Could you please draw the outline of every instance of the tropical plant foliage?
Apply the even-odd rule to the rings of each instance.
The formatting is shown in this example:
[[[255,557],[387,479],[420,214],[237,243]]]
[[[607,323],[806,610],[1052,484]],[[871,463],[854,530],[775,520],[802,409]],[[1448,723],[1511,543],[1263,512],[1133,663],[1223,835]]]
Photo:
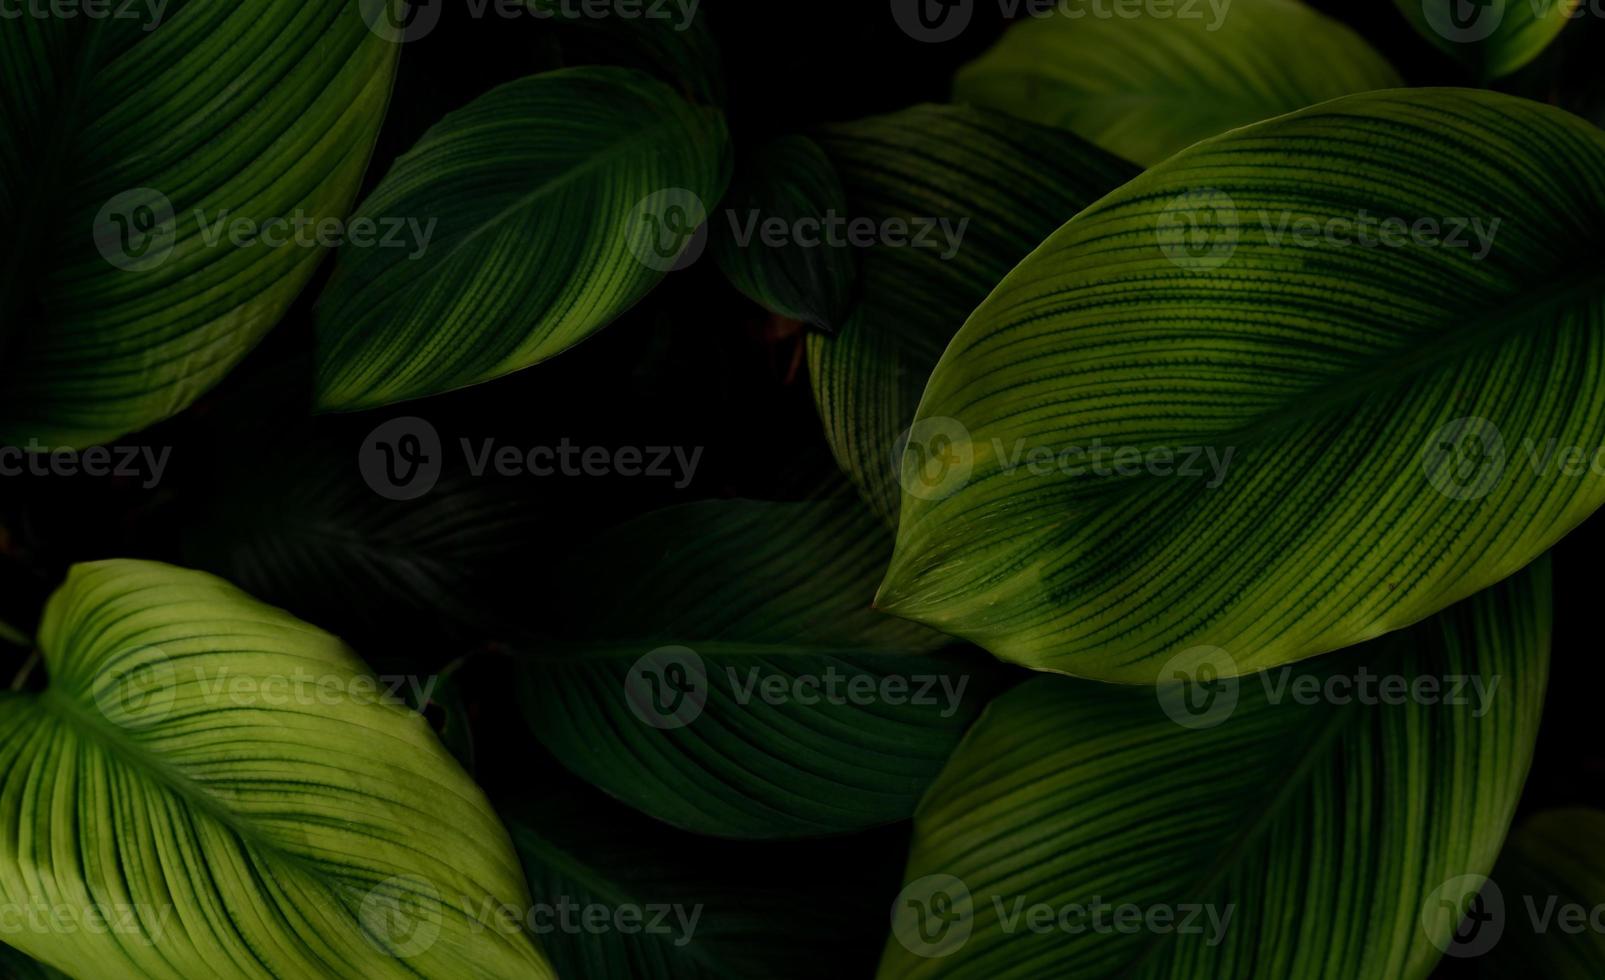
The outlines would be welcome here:
[[[1589,611],[1605,470],[1605,12],[1586,0],[1310,0],[829,1],[804,11],[727,0],[524,0],[454,5],[406,0],[154,0],[0,9],[0,718],[0,978],[134,978],[1108,978],[1346,980],[1605,976],[1605,804]]]

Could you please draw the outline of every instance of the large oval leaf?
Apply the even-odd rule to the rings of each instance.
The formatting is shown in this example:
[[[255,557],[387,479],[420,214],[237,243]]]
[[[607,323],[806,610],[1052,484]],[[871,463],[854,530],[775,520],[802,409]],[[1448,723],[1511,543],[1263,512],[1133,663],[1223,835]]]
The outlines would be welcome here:
[[[1493,867],[1530,764],[1544,697],[1550,636],[1548,560],[1541,566],[1415,629],[1354,652],[1245,679],[1192,688],[1118,689],[1062,678],[1038,679],[994,701],[960,747],[916,814],[914,845],[880,973],[889,980],[1013,980],[1047,976],[1160,978],[1249,977],[1348,980],[1413,980],[1427,975],[1446,947],[1479,879]],[[1200,659],[1189,679],[1208,684]]]
[[[46,608],[38,639],[51,684],[41,695],[0,695],[0,903],[36,912],[40,926],[5,939],[35,958],[78,977],[551,977],[531,938],[485,911],[529,906],[525,884],[508,837],[481,793],[434,739],[422,718],[391,701],[340,641],[205,574],[147,562],[111,561],[77,566]]]
[[[897,552],[879,597],[881,607],[975,641],[1008,660],[1100,679],[1151,682],[1167,656],[1203,643],[1227,649],[1244,671],[1314,656],[1408,625],[1519,570],[1605,501],[1605,467],[1593,462],[1605,424],[1605,270],[1605,133],[1549,107],[1488,92],[1428,90],[1356,95],[1223,136],[1182,152],[1079,215],[1016,269],[959,332],[931,379],[911,446]]]
[[[1535,59],[1579,13],[1582,0],[1394,0],[1398,8],[1424,38],[1468,65],[1484,81],[1510,74]]]
[[[834,454],[870,506],[890,524],[896,523],[899,495],[896,446],[913,421],[919,397],[941,353],[965,318],[1012,268],[1054,230],[1088,204],[1136,175],[1137,168],[1102,152],[1073,135],[967,107],[921,106],[893,114],[829,127],[817,135],[845,181],[851,217],[933,224],[938,228],[924,248],[878,244],[863,253],[861,298],[838,336],[809,335],[808,350],[812,391]]]
[[[493,379],[552,357],[600,329],[640,300],[706,233],[694,234],[729,179],[726,126],[719,110],[691,105],[663,83],[632,69],[593,67],[562,70],[513,82],[452,113],[397,162],[357,213],[387,226],[411,220],[430,230],[428,247],[351,250],[342,253],[317,312],[317,403],[323,409],[356,410],[434,394]]]
[[[318,242],[269,223],[303,221],[314,227],[343,218],[360,183],[388,100],[398,47],[369,30],[356,0],[266,0],[246,6],[230,0],[193,0],[168,4],[114,4],[117,16],[26,16],[8,18],[0,37],[0,225],[8,230],[0,249],[0,445],[78,446],[113,439],[179,412],[221,379],[276,322],[304,286],[324,252]],[[228,230],[242,219],[280,243],[244,236],[236,246]]]
[[[1239,0],[1171,5],[1163,16],[1135,4],[1126,13],[1100,0],[1064,0],[1057,16],[1027,19],[1008,30],[995,47],[958,73],[954,98],[1045,124],[1067,128],[1120,156],[1148,166],[1205,137],[1344,95],[1401,85],[1399,75],[1360,36],[1297,0]]]
[[[638,809],[685,829],[725,837],[782,838],[846,832],[904,819],[979,709],[981,682],[963,664],[919,654],[944,644],[946,638],[869,610],[867,599],[886,559],[890,536],[855,500],[824,503],[778,504],[738,501],[696,504],[658,512],[603,535],[566,569],[569,586],[554,602],[566,623],[564,640],[532,652],[523,669],[525,716],[542,742],[571,770]]]

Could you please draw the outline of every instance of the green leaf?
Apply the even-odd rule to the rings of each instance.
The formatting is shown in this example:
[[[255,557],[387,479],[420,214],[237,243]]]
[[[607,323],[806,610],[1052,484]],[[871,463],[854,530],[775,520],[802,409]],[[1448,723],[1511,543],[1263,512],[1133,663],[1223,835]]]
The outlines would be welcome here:
[[[1483,81],[1499,78],[1520,69],[1541,54],[1570,22],[1580,16],[1581,0],[1394,0],[1399,9],[1425,39],[1466,64]]]
[[[1068,134],[965,107],[923,106],[893,114],[829,127],[819,137],[846,184],[851,216],[875,220],[946,219],[949,232],[963,227],[958,248],[953,250],[944,231],[932,235],[937,247],[872,247],[863,252],[861,299],[844,329],[835,337],[811,335],[808,341],[812,390],[834,454],[872,508],[890,524],[895,524],[898,507],[898,440],[911,426],[921,392],[942,351],[964,319],[1014,266],[1054,230],[1087,205],[1136,175],[1137,169]]]
[[[958,72],[954,99],[1074,131],[1115,154],[1148,166],[1199,140],[1340,96],[1403,84],[1391,66],[1352,30],[1295,0],[1236,0],[1178,5],[1168,17],[1139,11],[1121,16],[1100,0],[1064,0],[1057,16],[1028,19],[1012,27],[990,51]]]
[[[1208,685],[1204,659],[1176,676],[1204,685],[1123,690],[1062,678],[1037,679],[994,701],[968,736],[916,813],[914,843],[879,975],[900,980],[1063,976],[1164,978],[1253,977],[1413,980],[1429,973],[1471,896],[1463,882],[1492,868],[1518,800],[1536,739],[1547,677],[1551,619],[1548,559],[1526,573],[1415,629],[1319,663]]]
[[[1481,929],[1470,928],[1475,922],[1469,918],[1450,951],[1452,956],[1476,958],[1482,976],[1515,979],[1538,976],[1551,980],[1591,980],[1605,975],[1605,935],[1599,931],[1600,914],[1596,910],[1605,907],[1605,858],[1599,846],[1605,839],[1605,814],[1593,809],[1571,808],[1541,812],[1527,819],[1512,834],[1473,914],[1483,921]]]
[[[918,654],[944,644],[945,638],[870,611],[867,600],[890,547],[887,533],[854,501],[794,505],[738,501],[688,505],[651,514],[602,536],[564,570],[569,587],[553,603],[569,623],[565,638],[525,660],[521,678],[526,718],[542,742],[571,770],[620,799],[675,826],[715,836],[751,838],[795,837],[852,831],[904,819],[979,709],[979,680],[960,663]]]
[[[706,238],[697,229],[729,179],[726,126],[719,110],[692,106],[663,84],[633,69],[592,67],[561,70],[509,83],[448,116],[402,157],[357,212],[382,223],[408,220],[429,231],[428,247],[343,251],[317,311],[317,404],[324,410],[357,410],[435,394],[496,378],[546,360],[593,334],[635,304]]]
[[[1225,648],[1246,672],[1332,651],[1409,625],[1518,571],[1605,502],[1605,470],[1593,462],[1605,416],[1597,378],[1605,366],[1605,134],[1570,115],[1524,100],[1464,89],[1356,95],[1228,134],[1182,152],[1077,216],[1009,275],[954,339],[925,392],[910,448],[897,550],[879,597],[880,607],[968,639],[1013,662],[1099,679],[1150,683],[1167,656],[1202,644]]]
[[[422,718],[386,697],[350,650],[334,638],[207,575],[149,562],[111,561],[76,566],[47,606],[39,636],[51,685],[39,695],[0,695],[0,906],[38,910],[41,926],[5,936],[18,950],[79,977],[320,976],[380,977],[553,976],[530,937],[481,916],[485,907],[528,907],[528,893],[509,840],[485,798],[434,739]]]
[[[818,144],[804,136],[792,135],[777,139],[759,149],[738,171],[736,181],[712,231],[713,254],[725,276],[744,294],[771,312],[834,332],[840,327],[851,302],[858,271],[856,256],[844,237],[834,243],[830,236],[843,234],[838,223],[833,233],[831,223],[848,219],[848,208],[840,177]],[[782,222],[787,232],[779,244],[766,241],[765,225]]]
[[[320,223],[344,218],[360,184],[389,96],[398,48],[368,29],[356,0],[265,0],[247,7],[231,0],[194,0],[166,5],[118,5],[121,12],[162,10],[156,22],[145,18],[27,16],[9,19],[0,39],[0,219],[8,234],[0,249],[0,444],[79,447],[116,438],[178,413],[214,385],[276,324],[312,274],[324,251],[311,239],[236,247],[225,229],[242,218],[259,227],[275,221]]]

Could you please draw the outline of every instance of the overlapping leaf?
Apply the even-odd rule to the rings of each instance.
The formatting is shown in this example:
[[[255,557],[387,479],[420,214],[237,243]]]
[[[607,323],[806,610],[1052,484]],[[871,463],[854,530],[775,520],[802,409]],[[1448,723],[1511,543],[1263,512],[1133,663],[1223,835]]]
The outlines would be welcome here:
[[[267,0],[247,6],[228,0],[177,0],[168,4],[107,4],[108,16],[10,16],[0,37],[0,224],[8,230],[0,251],[0,443],[81,446],[118,437],[177,413],[218,382],[275,323],[305,284],[325,251],[314,237],[292,235],[290,222],[312,227],[344,217],[358,188],[388,100],[398,47],[369,30],[356,0]],[[270,233],[232,239],[238,223]]]
[[[400,239],[406,246],[343,251],[317,311],[318,406],[330,410],[357,410],[447,391],[501,376],[550,358],[600,329],[640,300],[702,238],[697,231],[729,179],[725,123],[719,110],[691,105],[661,82],[631,68],[565,69],[509,83],[445,118],[401,159],[357,212],[389,228],[406,221],[429,231],[426,247],[420,234]]]
[[[1524,66],[1540,55],[1570,22],[1581,15],[1582,0],[1394,0],[1398,8],[1424,38],[1465,63],[1484,80],[1502,77]]]
[[[1479,880],[1494,864],[1526,777],[1543,703],[1550,639],[1548,559],[1543,564],[1415,629],[1323,661],[1236,681],[1215,679],[1197,669],[1231,654],[1199,661],[1180,687],[1120,689],[1062,678],[1038,678],[989,706],[919,808],[912,852],[880,973],[886,980],[1008,980],[1046,976],[1171,978],[1254,977],[1410,980],[1426,976],[1447,946]]]
[[[1151,682],[1167,657],[1204,643],[1232,650],[1246,672],[1334,650],[1411,624],[1518,571],[1605,501],[1605,471],[1595,461],[1605,423],[1605,268],[1605,134],[1566,113],[1506,96],[1456,89],[1356,95],[1225,135],[1182,152],[1077,216],[1011,274],[954,338],[925,393],[908,455],[898,547],[878,604],[1027,665],[1109,680]]]
[[[1590,980],[1605,974],[1605,934],[1600,930],[1605,914],[1605,861],[1600,852],[1605,838],[1605,813],[1583,807],[1540,812],[1526,820],[1512,833],[1497,866],[1449,951],[1458,958],[1475,958],[1481,975],[1502,980],[1536,976],[1561,980]]]
[[[1080,209],[1136,175],[1137,169],[1066,133],[963,107],[924,106],[826,129],[818,135],[846,184],[851,219],[894,220],[931,229],[921,244],[879,245],[863,251],[861,298],[843,330],[835,337],[809,336],[808,347],[813,393],[834,454],[870,506],[889,523],[895,523],[898,505],[897,445],[913,421],[920,394],[942,351],[967,316],[1014,265]]]
[[[510,842],[485,798],[434,739],[421,717],[387,700],[357,658],[339,641],[204,574],[147,562],[113,561],[77,566],[46,609],[38,640],[51,681],[43,694],[0,694],[0,905],[33,914],[31,926],[5,940],[40,961],[79,977],[551,977],[530,936],[483,913],[486,908],[528,908],[526,887]]]
[[[1125,158],[1148,166],[1199,140],[1336,97],[1402,84],[1396,71],[1357,34],[1297,0],[1246,0],[1123,8],[1093,0],[1065,0],[1055,16],[1027,19],[1011,28],[994,48],[959,72],[955,85],[955,99],[1070,130]]]
[[[945,638],[870,611],[867,600],[886,559],[889,537],[855,501],[776,505],[741,501],[689,505],[646,516],[602,537],[565,571],[567,587],[554,604],[567,622],[567,640],[530,653],[523,670],[525,717],[543,743],[573,771],[638,809],[685,829],[725,837],[774,838],[852,831],[905,818],[979,708],[982,682],[961,662],[919,654],[941,645]]]

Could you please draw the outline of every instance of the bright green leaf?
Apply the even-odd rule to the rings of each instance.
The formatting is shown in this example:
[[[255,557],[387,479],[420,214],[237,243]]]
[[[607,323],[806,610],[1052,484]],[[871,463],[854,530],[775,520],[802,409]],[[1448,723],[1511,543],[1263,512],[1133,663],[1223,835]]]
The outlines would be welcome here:
[[[344,250],[317,311],[317,405],[330,411],[363,409],[443,392],[496,378],[555,356],[613,321],[706,242],[702,221],[724,190],[729,171],[726,126],[719,110],[693,106],[661,82],[630,68],[574,68],[523,79],[494,90],[443,120],[397,163],[357,212],[388,227],[398,220],[422,231],[406,238],[409,247]]]
[[[1579,12],[1581,0],[1395,0],[1396,5],[1420,34],[1436,46],[1465,63],[1481,80],[1490,80],[1512,73],[1538,57]]]
[[[864,251],[862,299],[839,336],[809,336],[810,375],[816,402],[835,456],[872,508],[891,525],[898,510],[897,442],[912,424],[919,397],[942,351],[967,316],[1021,259],[1080,209],[1136,175],[1137,169],[1068,134],[965,107],[923,106],[890,115],[829,127],[818,136],[846,182],[852,218],[934,220],[937,225],[923,247],[878,245]]]
[[[1178,154],[1076,217],[1015,270],[960,330],[931,379],[909,449],[897,551],[879,597],[881,607],[978,643],[1004,659],[1078,676],[1150,683],[1167,657],[1201,644],[1229,649],[1242,670],[1257,670],[1348,646],[1413,623],[1516,572],[1605,502],[1605,471],[1595,462],[1605,424],[1605,283],[1605,134],[1562,111],[1505,96],[1462,89],[1356,95],[1225,135]]]
[[[996,46],[957,74],[955,99],[1070,130],[1127,159],[1149,166],[1204,138],[1343,95],[1401,85],[1398,73],[1357,34],[1296,0],[1246,0],[1178,5],[1166,16],[1136,11],[1134,16],[1115,15],[1103,0],[1065,0],[1058,16],[1027,19],[1008,30]]]
[[[1492,868],[1518,800],[1533,751],[1546,687],[1551,619],[1548,559],[1530,571],[1407,633],[1312,664],[1209,684],[1200,661],[1178,686],[1126,690],[1058,677],[1037,679],[994,701],[960,747],[916,813],[914,845],[879,975],[890,980],[1028,980],[1048,976],[1148,978],[1261,977],[1345,980],[1417,980],[1434,966],[1482,876]]]
[[[0,444],[79,447],[116,438],[178,413],[217,383],[276,323],[309,279],[325,250],[313,238],[290,234],[292,222],[339,222],[357,192],[388,100],[398,48],[368,29],[356,0],[193,0],[185,3],[116,5],[117,17],[9,16],[0,37],[0,225],[7,229],[0,251]],[[230,229],[237,224],[268,233],[244,235],[236,246]]]
[[[25,953],[77,977],[551,977],[530,936],[504,928],[485,909],[529,907],[526,886],[507,835],[484,797],[435,740],[421,717],[392,701],[342,642],[207,575],[149,562],[110,561],[76,566],[47,606],[38,637],[51,682],[44,693],[0,697],[0,907],[32,911],[38,924],[4,939]]]
[[[813,140],[793,134],[764,145],[738,168],[736,181],[711,230],[713,254],[726,277],[744,294],[772,312],[834,332],[839,329],[851,303],[858,272],[857,259],[839,223],[848,219],[845,191],[830,160]],[[765,224],[783,221],[788,234],[778,242],[766,239]]]
[[[978,710],[981,682],[962,663],[923,655],[946,639],[869,610],[868,599],[889,551],[889,535],[856,501],[789,505],[738,501],[695,504],[651,514],[603,536],[564,570],[570,587],[553,602],[571,625],[567,640],[532,652],[521,673],[526,718],[544,744],[574,772],[648,814],[685,829],[725,837],[776,838],[846,832],[904,819]]]

